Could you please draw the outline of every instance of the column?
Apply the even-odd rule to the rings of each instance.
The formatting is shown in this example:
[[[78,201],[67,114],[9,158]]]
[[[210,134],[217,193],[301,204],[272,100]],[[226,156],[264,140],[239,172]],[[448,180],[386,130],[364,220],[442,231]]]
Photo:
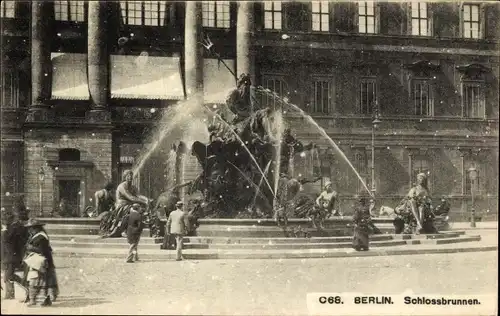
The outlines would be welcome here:
[[[414,153],[415,155],[414,149],[408,149],[408,165],[409,183],[409,189],[411,189],[413,184],[412,182],[413,178],[413,159]]]
[[[185,78],[186,94],[188,98],[193,97],[198,98],[201,103],[203,99],[203,46],[199,43],[203,41],[202,34],[202,4],[198,1],[189,1],[185,3],[185,27],[184,46],[185,50],[184,54],[185,70]]]
[[[87,115],[88,120],[97,122],[108,121],[110,118],[110,112],[108,111],[107,104],[109,91],[108,84],[109,80],[108,63],[109,58],[107,50],[107,3],[104,1],[88,1],[88,80],[91,104],[91,110]]]
[[[459,148],[458,151],[460,156],[461,188],[461,197],[462,195],[461,204],[461,209],[462,215],[464,219],[467,218],[467,201],[466,194],[467,196],[466,187],[466,169],[465,165],[466,159],[470,151],[469,149]]]
[[[245,1],[241,2],[238,2],[236,34],[236,45],[237,59],[236,63],[237,67],[237,77],[243,73],[251,74],[252,84],[255,84],[253,67],[254,63],[253,58],[253,54],[250,49],[251,43],[251,38],[253,30],[253,9],[254,4],[250,1]]]
[[[27,117],[27,121],[46,121],[50,119],[50,111],[47,102],[50,98],[51,92],[51,70],[50,47],[52,34],[51,29],[53,2],[43,1],[33,1],[31,5],[32,20],[31,27],[31,63],[32,105]]]
[[[120,133],[114,133],[112,134],[111,153],[111,159],[112,163],[111,172],[111,179],[112,183],[116,186],[121,182],[120,166],[121,148],[121,140],[119,134]]]

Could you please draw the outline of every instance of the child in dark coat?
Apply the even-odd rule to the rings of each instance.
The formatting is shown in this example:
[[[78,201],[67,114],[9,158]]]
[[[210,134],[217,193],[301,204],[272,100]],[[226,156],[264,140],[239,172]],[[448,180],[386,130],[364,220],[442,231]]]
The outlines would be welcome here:
[[[128,219],[127,232],[127,240],[130,246],[126,262],[128,263],[132,263],[139,260],[138,253],[138,246],[143,229],[142,209],[138,204],[134,204],[131,209]]]

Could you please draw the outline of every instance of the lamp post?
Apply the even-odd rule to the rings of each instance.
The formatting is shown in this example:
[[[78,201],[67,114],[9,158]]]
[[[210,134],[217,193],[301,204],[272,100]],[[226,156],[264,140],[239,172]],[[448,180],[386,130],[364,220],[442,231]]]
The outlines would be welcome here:
[[[379,119],[379,114],[378,103],[375,104],[373,119],[372,124],[372,132],[371,153],[371,189],[373,197],[375,196],[376,189],[375,184],[375,131],[378,126],[378,125],[383,122]]]
[[[470,227],[476,227],[475,216],[475,201],[474,196],[475,186],[475,182],[477,178],[477,172],[476,167],[472,166],[468,169],[469,175],[469,177],[471,181],[471,212],[470,223]]]
[[[39,216],[42,217],[43,217],[43,185],[45,177],[45,173],[43,167],[40,167],[38,174],[39,182],[39,207],[40,205]]]

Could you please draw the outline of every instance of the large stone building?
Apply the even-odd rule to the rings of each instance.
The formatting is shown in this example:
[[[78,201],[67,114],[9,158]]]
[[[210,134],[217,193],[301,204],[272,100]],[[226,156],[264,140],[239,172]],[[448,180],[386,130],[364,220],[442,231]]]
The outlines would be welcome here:
[[[433,197],[450,196],[454,217],[464,217],[471,202],[471,188],[476,188],[478,211],[489,210],[496,219],[498,192],[498,145],[500,4],[493,2],[292,2],[250,2],[90,1],[21,2],[1,1],[2,48],[2,196],[24,192],[28,207],[48,215],[62,196],[80,210],[89,203],[93,192],[108,181],[119,182],[121,169],[130,166],[143,146],[147,132],[156,122],[161,109],[192,95],[207,103],[224,102],[224,91],[234,86],[234,77],[201,45],[208,34],[217,51],[235,73],[249,73],[254,84],[273,90],[308,112],[341,147],[371,188],[372,165],[377,198],[392,205],[407,192],[419,171],[428,173]],[[345,204],[364,189],[355,175],[314,129],[295,116],[290,118],[294,132],[304,141],[315,141],[320,147],[317,158],[303,164],[331,179]],[[163,175],[154,167],[140,176],[141,191],[154,197],[163,188],[158,179]],[[471,181],[468,171],[473,165],[478,172],[477,180]],[[378,113],[381,123],[373,128],[374,113]],[[374,166],[372,162],[372,131],[374,135]]]

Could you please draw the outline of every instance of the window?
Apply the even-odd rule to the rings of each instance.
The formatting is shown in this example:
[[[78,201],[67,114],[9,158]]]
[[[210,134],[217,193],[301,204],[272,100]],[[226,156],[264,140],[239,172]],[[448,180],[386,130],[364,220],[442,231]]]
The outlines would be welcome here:
[[[55,19],[58,21],[68,21],[85,22],[85,1],[78,1],[72,0],[68,1],[61,0],[63,1],[54,1],[54,7]]]
[[[313,93],[314,99],[313,97],[314,113],[329,114],[333,111],[334,95],[334,89],[333,80],[325,78],[326,79],[317,79],[313,81]]]
[[[263,81],[263,88],[271,90],[277,96],[269,94],[268,95],[264,94],[262,102],[264,106],[275,106],[278,104],[279,100],[276,99],[276,97],[284,98],[288,91],[287,86],[285,82],[282,78],[274,78],[265,78]]]
[[[329,32],[329,1],[312,1],[312,30],[315,31]]]
[[[1,85],[1,101],[2,107],[16,108],[20,106],[21,100],[19,80],[19,73],[14,71],[7,71],[2,72]]]
[[[376,33],[375,20],[375,2],[358,2],[358,29],[359,33],[372,34]]]
[[[468,83],[463,83],[462,100],[463,116],[469,118],[485,118],[485,102],[484,98],[483,87],[481,83],[466,82]]]
[[[264,1],[264,28],[267,29],[282,30],[282,6],[281,2],[277,1]]]
[[[131,25],[159,26],[165,26],[166,1],[121,1],[120,3],[124,24]]]
[[[411,89],[413,108],[414,106],[414,115],[419,116],[433,116],[434,109],[433,108],[433,97],[430,83],[426,80],[413,80]]]
[[[362,78],[360,83],[359,92],[359,101],[358,110],[360,114],[368,115],[373,113],[373,109],[375,108],[377,101],[377,93],[376,78]]]
[[[356,152],[354,155],[354,161],[355,167],[358,172],[365,182],[366,184],[367,174],[367,157],[366,152]],[[362,193],[365,189],[362,183],[357,176],[355,176],[356,182],[356,192],[357,194]]]
[[[205,1],[202,5],[203,10],[202,15],[202,23],[204,27],[229,28],[230,26],[230,1]]]
[[[412,23],[411,26],[412,35],[417,36],[428,36],[429,31],[428,24],[428,19],[427,2],[419,2],[417,3],[411,3],[411,19]]]
[[[479,4],[465,4],[463,7],[463,38],[472,38],[476,39],[479,38],[480,21],[479,20]]]
[[[16,2],[14,1],[2,1],[0,4],[0,13],[2,18],[15,18],[15,8]]]
[[[59,161],[80,161],[80,156],[81,158],[80,151],[77,149],[70,148],[67,148],[59,150]]]

